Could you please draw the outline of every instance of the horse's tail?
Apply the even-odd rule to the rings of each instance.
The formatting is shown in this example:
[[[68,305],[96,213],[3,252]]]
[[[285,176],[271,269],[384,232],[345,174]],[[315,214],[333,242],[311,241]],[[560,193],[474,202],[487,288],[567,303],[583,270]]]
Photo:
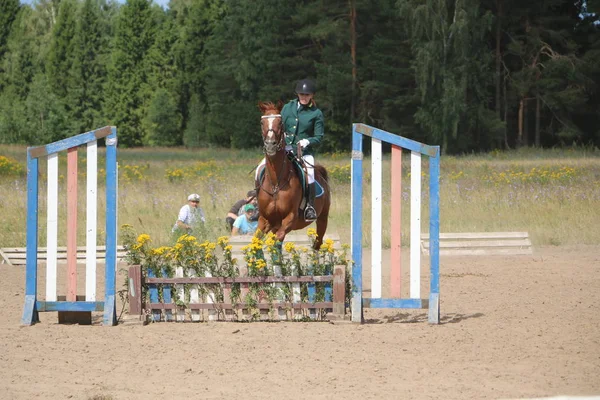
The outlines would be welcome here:
[[[325,182],[328,182],[329,178],[328,177],[328,173],[324,166],[319,164],[315,165],[315,167],[317,171],[322,177]]]

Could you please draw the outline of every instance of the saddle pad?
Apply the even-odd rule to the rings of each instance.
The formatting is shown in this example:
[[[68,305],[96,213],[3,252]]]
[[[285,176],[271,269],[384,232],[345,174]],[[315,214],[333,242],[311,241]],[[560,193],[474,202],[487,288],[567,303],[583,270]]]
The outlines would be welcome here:
[[[305,176],[304,171],[294,159],[293,162],[297,173],[298,173],[302,183],[303,191],[303,198],[305,195],[305,191],[306,187],[305,182]],[[324,193],[324,189],[319,182],[315,180],[315,197],[321,197]],[[264,178],[265,170],[264,164],[259,171],[258,176],[258,180],[262,183]]]

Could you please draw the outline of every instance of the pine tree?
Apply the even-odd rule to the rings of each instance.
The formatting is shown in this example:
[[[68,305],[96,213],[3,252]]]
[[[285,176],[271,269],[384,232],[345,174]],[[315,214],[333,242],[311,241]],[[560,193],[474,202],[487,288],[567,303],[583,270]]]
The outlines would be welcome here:
[[[143,143],[151,146],[171,146],[179,144],[179,117],[175,103],[166,89],[161,89],[156,90],[149,106],[145,122],[146,130],[146,135]]]
[[[425,131],[431,132],[430,142],[442,144],[442,150],[451,152],[467,150],[473,139],[465,134],[466,129],[478,130],[485,129],[494,115],[486,112],[485,104],[489,96],[487,92],[489,85],[491,62],[485,41],[487,32],[491,29],[491,14],[480,12],[478,0],[427,0],[423,2],[404,0],[399,2],[401,10],[407,21],[412,21],[411,26],[412,47],[415,58],[413,66],[421,101],[419,109],[415,115],[415,119]],[[496,131],[497,123],[493,123],[486,128]]]
[[[20,8],[19,0],[0,0],[0,93],[2,93],[4,85],[5,85],[4,80],[3,58],[7,50],[7,42],[13,23],[16,18]]]
[[[52,33],[50,48],[47,58],[46,69],[48,73],[48,81],[53,91],[61,100],[66,101],[70,84],[70,70],[73,63],[73,55],[76,24],[77,5],[76,0],[62,0],[60,4],[58,13]]]
[[[108,50],[108,39],[105,33],[107,24],[104,18],[99,2],[95,0],[84,0],[78,13],[75,35],[73,42],[73,63],[70,71],[69,92],[68,100],[70,107],[73,132],[85,132],[104,125],[101,115],[103,94],[103,86],[106,81],[106,54]]]
[[[515,101],[518,105],[516,146],[541,145],[541,120],[543,112],[548,111],[549,121],[554,121],[558,128],[552,129],[552,134],[557,135],[556,139],[567,142],[580,137],[581,133],[571,118],[572,113],[581,108],[587,100],[586,85],[586,77],[581,72],[580,61],[576,53],[577,46],[573,38],[574,28],[579,18],[580,11],[574,4],[561,0],[545,0],[542,4],[524,9],[521,18],[516,25],[514,32],[507,47],[507,61],[513,71],[509,83],[516,96]],[[530,126],[535,126],[535,136],[533,140],[529,136]]]
[[[25,102],[29,93],[31,83],[38,69],[36,54],[36,40],[35,31],[31,28],[35,12],[29,7],[22,7],[13,22],[11,31],[6,41],[6,51],[2,63],[3,76],[1,80],[4,82],[0,98],[0,141],[4,143],[28,143],[31,138],[27,128],[27,117]]]
[[[149,93],[147,65],[144,61],[150,49],[154,43],[157,23],[151,0],[128,0],[118,13],[111,63],[108,70],[107,97],[105,110],[107,119],[114,125],[118,126],[120,134],[120,144],[124,146],[137,146],[142,145],[145,134],[143,124],[145,113],[145,96]]]

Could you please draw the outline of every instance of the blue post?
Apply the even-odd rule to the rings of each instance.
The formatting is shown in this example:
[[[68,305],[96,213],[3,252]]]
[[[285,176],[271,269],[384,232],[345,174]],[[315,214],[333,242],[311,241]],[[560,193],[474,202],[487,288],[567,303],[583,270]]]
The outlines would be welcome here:
[[[168,284],[164,284],[163,287],[163,296],[164,304],[168,304],[172,303],[172,295],[171,291],[172,285]],[[173,314],[171,310],[165,310],[165,321],[169,322],[173,321]],[[162,274],[163,278],[168,278],[167,270],[163,268],[162,270]]]
[[[352,178],[351,187],[351,235],[352,257],[353,262],[352,271],[352,321],[361,323],[363,315],[362,304],[362,179],[362,161],[363,157],[362,148],[362,135],[356,131],[356,124],[353,125],[352,148],[352,162],[351,166],[352,170],[351,174]]]
[[[113,326],[117,324],[116,311],[116,257],[117,235],[117,184],[118,180],[117,159],[117,131],[116,127],[111,127],[111,134],[106,137],[106,239],[105,285],[105,299],[104,306],[103,325],[108,326]]]
[[[439,324],[440,304],[439,267],[439,243],[440,223],[439,206],[440,202],[439,191],[440,165],[440,149],[437,145],[437,155],[429,158],[430,182],[430,225],[429,229],[430,237],[430,284],[429,311],[428,322],[434,324]]]
[[[25,299],[24,310],[22,320],[22,325],[31,325],[39,321],[39,317],[36,303],[37,297],[37,265],[38,235],[38,158],[31,158],[30,149],[28,147],[27,156],[27,197],[26,254],[26,276]]]
[[[158,288],[156,284],[149,284],[148,287],[150,303],[158,303],[159,301],[158,292]],[[151,309],[153,322],[159,322],[161,319],[161,310]],[[156,277],[153,271],[149,268],[147,268],[147,276],[151,278]]]

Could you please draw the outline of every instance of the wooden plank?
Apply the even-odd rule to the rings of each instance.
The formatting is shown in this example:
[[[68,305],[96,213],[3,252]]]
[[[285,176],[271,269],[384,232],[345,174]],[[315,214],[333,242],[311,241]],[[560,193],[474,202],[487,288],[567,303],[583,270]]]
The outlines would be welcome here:
[[[0,257],[2,257],[2,264],[7,263],[9,265],[14,265],[11,262],[11,260],[7,254],[2,251],[2,249],[0,249]]]
[[[533,253],[531,248],[504,248],[500,249],[449,249],[445,250],[440,248],[440,255],[456,256],[479,255],[529,255]]]
[[[144,284],[210,284],[221,283],[225,284],[242,283],[284,283],[307,282],[311,283],[322,282],[332,282],[334,279],[333,275],[317,276],[286,276],[246,277],[237,277],[233,278],[219,277],[185,277],[167,278],[149,277],[145,279]]]
[[[130,267],[128,271],[129,289],[128,295],[129,299],[129,314],[131,315],[142,316],[142,287],[141,280],[142,274],[140,265],[135,265]]]
[[[7,247],[0,249],[6,253],[26,253],[26,247]],[[96,246],[97,252],[105,252],[107,246]],[[76,250],[80,253],[86,251],[86,246],[78,246]],[[66,252],[67,248],[68,247],[60,246],[56,248],[58,252]],[[124,253],[126,252],[124,246],[118,245],[116,250]],[[47,252],[48,248],[46,247],[38,247],[38,252]]]
[[[275,302],[271,304],[267,303],[258,303],[253,307],[263,310],[268,310],[272,308],[292,308],[296,309],[311,308],[320,308],[333,309],[334,302],[299,303]],[[190,310],[201,309],[211,310],[222,309],[247,309],[247,305],[244,303],[237,303],[233,304],[229,303],[214,303],[209,302],[205,303],[190,303],[185,306]],[[155,303],[145,303],[145,309],[150,309],[159,311],[162,310],[170,310],[174,309],[178,306],[173,303]]]
[[[346,265],[336,265],[334,268],[333,298],[333,314],[339,317],[343,317],[345,314],[345,275]]]
[[[11,260],[26,259],[26,253],[7,253],[7,255]],[[67,252],[59,252],[56,258],[59,260],[67,260]],[[44,260],[48,259],[48,253],[38,253],[38,260]],[[86,260],[86,253],[76,253],[76,258],[79,260]],[[96,260],[102,260],[106,258],[106,253],[96,253]],[[117,258],[122,258],[126,256],[126,252],[117,253]]]
[[[440,241],[440,248],[462,248],[485,247],[530,247],[532,242],[528,239],[512,239],[510,240],[498,240],[476,241],[471,240],[465,241],[450,240],[446,241]],[[428,249],[430,244],[428,241],[424,241],[424,247]]]
[[[440,233],[440,239],[475,239],[473,240],[482,239],[493,239],[516,238],[525,238],[529,237],[528,232],[463,232],[461,233]],[[429,240],[429,234],[422,234],[421,237],[422,240]]]

